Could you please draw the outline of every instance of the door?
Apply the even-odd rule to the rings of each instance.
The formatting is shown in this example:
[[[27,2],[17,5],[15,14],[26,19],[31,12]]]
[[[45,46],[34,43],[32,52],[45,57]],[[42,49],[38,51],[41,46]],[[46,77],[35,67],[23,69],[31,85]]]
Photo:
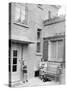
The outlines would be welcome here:
[[[21,58],[21,47],[18,43],[18,45],[16,44],[12,44],[11,49],[11,82],[15,82],[21,80],[21,66],[20,62]]]

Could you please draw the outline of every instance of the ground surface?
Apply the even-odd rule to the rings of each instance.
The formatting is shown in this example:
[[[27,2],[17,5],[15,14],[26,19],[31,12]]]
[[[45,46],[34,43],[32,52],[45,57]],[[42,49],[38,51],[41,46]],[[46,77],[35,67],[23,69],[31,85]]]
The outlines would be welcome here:
[[[65,82],[65,68],[64,70],[63,68],[62,73],[60,77],[60,84],[59,82],[51,81],[44,82],[40,79],[37,77],[36,79],[35,77],[29,80],[27,81],[29,82],[23,83],[20,81],[20,82],[15,84],[13,87],[29,87],[40,86],[51,85],[55,85],[64,84]]]
[[[58,81],[57,83],[54,81],[50,81],[44,82],[38,78],[33,78],[31,79],[27,82],[23,84],[22,82],[21,82],[13,86],[16,87],[30,87],[39,86],[52,85],[59,85]]]

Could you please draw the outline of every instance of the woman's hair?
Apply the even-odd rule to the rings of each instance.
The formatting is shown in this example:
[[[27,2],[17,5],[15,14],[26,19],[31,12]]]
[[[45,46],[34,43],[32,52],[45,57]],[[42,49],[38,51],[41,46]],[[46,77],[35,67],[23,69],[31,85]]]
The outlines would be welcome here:
[[[44,61],[44,58],[42,56],[41,61]]]
[[[24,61],[22,61],[23,66],[24,65]]]

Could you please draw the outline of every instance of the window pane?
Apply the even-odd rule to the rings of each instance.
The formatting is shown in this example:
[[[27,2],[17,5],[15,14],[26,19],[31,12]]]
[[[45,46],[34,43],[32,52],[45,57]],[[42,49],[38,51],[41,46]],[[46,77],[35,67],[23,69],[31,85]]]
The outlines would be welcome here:
[[[63,41],[58,41],[58,58],[62,58],[63,56]]]
[[[37,32],[37,39],[40,39],[40,32]]]
[[[17,64],[17,58],[13,58],[13,64]]]
[[[20,19],[20,8],[16,6],[15,9],[15,21],[18,21],[19,23]]]
[[[12,69],[13,72],[17,71],[17,65],[13,65],[13,71]]]
[[[21,21],[22,23],[25,19],[25,6],[22,6],[21,11]]]
[[[51,19],[51,11],[48,11],[48,19]]]
[[[14,50],[13,52],[13,56],[17,56],[17,50]]]
[[[39,54],[40,50],[40,42],[37,42],[37,51]]]
[[[51,44],[51,56],[52,58],[56,58],[56,41],[52,41]]]

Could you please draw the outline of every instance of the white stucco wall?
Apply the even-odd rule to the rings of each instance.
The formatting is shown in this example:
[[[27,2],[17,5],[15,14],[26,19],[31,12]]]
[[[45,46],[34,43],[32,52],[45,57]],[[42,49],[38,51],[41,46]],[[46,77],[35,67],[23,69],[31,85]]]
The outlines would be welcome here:
[[[47,28],[48,30],[47,26],[46,28],[43,29],[43,28],[43,23],[42,25],[43,22],[42,21],[48,18],[48,13],[49,9],[50,9],[53,15],[57,15],[57,10],[55,8],[51,7],[50,8],[47,4],[44,8],[44,10],[40,10],[37,6],[38,5],[33,4],[29,4],[27,5],[28,7],[28,24],[29,28],[27,28],[20,26],[14,24],[15,20],[14,22],[14,4],[12,4],[12,22],[11,26],[12,24],[11,31],[11,35],[17,35],[19,37],[23,37],[23,36],[27,37],[32,41],[34,41],[34,44],[29,44],[28,46],[24,46],[23,49],[23,57],[26,62],[27,62],[28,68],[28,78],[30,78],[34,76],[34,66],[37,67],[37,65],[40,61],[42,57],[42,47],[43,49],[42,45],[43,46],[41,42],[41,53],[38,55],[37,56],[36,50],[37,36],[37,28],[41,28],[45,34],[46,36],[48,33],[48,32]],[[46,34],[45,32],[46,29]],[[56,14],[55,12],[56,10]],[[43,35],[44,37],[44,34]],[[42,43],[42,40],[41,41]]]
[[[42,38],[46,38],[50,37],[57,36],[65,35],[65,21],[61,21],[61,22],[49,25],[43,27]],[[51,56],[51,42],[52,41],[48,40],[48,61],[55,61],[60,62],[64,59],[58,59],[60,58],[56,59],[52,59]],[[63,37],[61,38],[63,41],[63,52],[64,50],[64,42],[65,44],[64,39]],[[64,54],[63,57],[65,57]],[[59,37],[59,39],[60,39],[60,38]]]

